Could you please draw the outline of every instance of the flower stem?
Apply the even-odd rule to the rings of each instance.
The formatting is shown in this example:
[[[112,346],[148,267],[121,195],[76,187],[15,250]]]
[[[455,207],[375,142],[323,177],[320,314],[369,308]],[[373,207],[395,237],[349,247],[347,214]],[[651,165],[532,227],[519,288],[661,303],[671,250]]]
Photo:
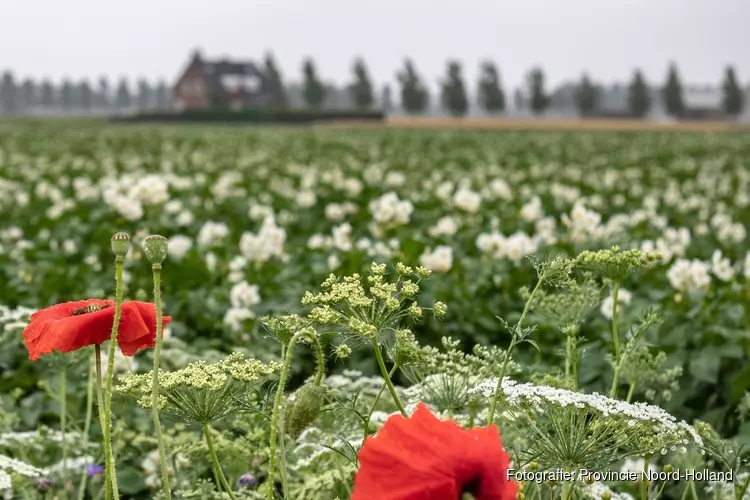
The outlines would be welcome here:
[[[544,280],[544,276],[540,276],[538,282],[526,301],[523,311],[512,333],[511,341],[509,346],[498,377],[497,383],[490,405],[487,424],[488,426],[494,424],[494,417],[500,394],[501,385],[504,378],[511,355],[517,343],[517,333],[522,325],[529,310],[535,296],[539,291]]]
[[[630,386],[629,387],[628,393],[626,397],[626,401],[630,403],[633,396],[636,385],[635,382],[631,382]]]
[[[615,353],[615,364],[613,381],[609,397],[615,399],[618,385],[620,368],[620,350],[617,323],[617,311],[620,282],[615,282],[613,290],[613,299],[612,322],[612,333]]]
[[[372,339],[372,343],[375,353],[376,359],[378,363],[381,373],[384,378],[385,383],[396,405],[403,416],[408,418],[408,414],[400,401],[391,380],[389,373],[386,368],[384,362],[380,348],[376,340]]]
[[[203,430],[206,440],[211,458],[212,463],[217,473],[222,486],[228,494],[232,500],[237,500],[231,488],[228,483],[220,465],[215,451],[211,434],[211,429],[209,425],[205,423]]]
[[[93,410],[94,373],[94,367],[90,360],[89,364],[88,383],[86,405],[86,414],[84,424],[83,436],[82,436],[80,449],[84,451],[87,447]],[[87,470],[84,466],[79,485],[78,496],[78,500],[83,500],[85,495],[87,480]]]
[[[279,383],[274,400],[274,404],[272,414],[269,443],[270,450],[269,454],[268,493],[268,499],[273,500],[275,488],[275,478],[276,456],[278,423],[279,413],[282,402],[283,394],[290,369],[295,345],[301,338],[306,337],[313,343],[316,349],[317,363],[318,363],[316,377],[314,381],[315,385],[320,385],[324,372],[324,360],[322,354],[322,347],[316,335],[307,331],[303,330],[294,334],[290,340],[288,346],[285,351],[284,361],[280,375]]]
[[[374,412],[377,404],[379,400],[387,386],[385,382],[384,382],[379,392],[373,402],[369,411],[367,420],[364,425],[364,438],[366,438],[369,433],[369,426],[372,415]],[[394,364],[391,370],[388,374],[388,379],[395,373],[398,368],[398,364]]]
[[[649,477],[648,479],[649,461],[650,457],[644,457],[643,470],[641,477],[641,500],[648,500],[649,488]]]
[[[96,382],[98,409],[101,430],[103,436],[105,435],[104,402],[102,382],[101,361],[101,350],[100,345],[96,344],[95,347],[95,360]],[[109,475],[111,456],[105,442],[104,446],[105,464],[105,477],[104,486],[105,500],[110,500],[111,496],[110,479],[110,475]],[[106,438],[102,440],[106,442]]]
[[[66,386],[67,378],[67,370],[64,366],[60,375],[60,430],[62,438],[61,446],[62,450],[62,455],[63,473],[67,473],[67,441],[66,436],[67,402],[67,390]]]
[[[163,490],[166,500],[171,500],[171,494],[169,480],[168,465],[158,410],[159,382],[158,376],[160,368],[160,354],[162,341],[163,331],[160,276],[161,268],[161,264],[153,264],[154,301],[156,313],[156,331],[152,386],[152,416],[157,439],[160,461],[160,467]]]
[[[104,422],[104,427],[103,431],[104,437],[105,454],[109,459],[109,466],[106,472],[110,479],[111,488],[114,500],[119,500],[119,491],[117,481],[114,454],[112,450],[111,437],[111,409],[112,387],[114,372],[114,360],[116,351],[117,337],[122,310],[123,290],[123,268],[124,256],[115,256],[116,274],[116,284],[115,311],[110,340],[108,359],[108,368],[105,393]]]

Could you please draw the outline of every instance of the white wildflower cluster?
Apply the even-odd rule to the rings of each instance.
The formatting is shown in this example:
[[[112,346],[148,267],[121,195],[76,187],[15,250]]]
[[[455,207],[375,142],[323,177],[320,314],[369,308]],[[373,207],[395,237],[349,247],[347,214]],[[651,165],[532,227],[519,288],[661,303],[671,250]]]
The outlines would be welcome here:
[[[614,302],[614,297],[611,295],[603,299],[600,310],[603,315],[608,319],[612,318]],[[632,297],[631,292],[621,287],[618,291],[618,311],[621,311],[621,308],[630,304]]]
[[[571,241],[578,243],[582,243],[598,237],[601,230],[601,214],[586,207],[583,202],[577,201],[574,205],[570,215],[563,214],[562,219],[562,223],[568,229]]]
[[[226,223],[210,221],[206,221],[201,228],[196,239],[199,246],[204,247],[211,247],[219,245],[223,243],[225,239],[229,234],[229,229]]]
[[[433,237],[449,236],[448,237],[455,235],[459,228],[459,223],[453,216],[443,216],[433,226],[428,229],[428,234]]]
[[[309,427],[301,432],[297,440],[297,444],[291,454],[297,459],[289,465],[292,470],[297,471],[310,468],[318,461],[325,457],[340,453],[344,453],[350,449],[357,449],[362,446],[363,440],[362,435],[341,437],[327,434],[315,427]]]
[[[683,446],[690,444],[690,440],[695,445],[702,446],[703,440],[693,428],[683,421],[678,422],[675,418],[660,407],[640,402],[632,403],[607,397],[596,393],[586,394],[558,388],[527,383],[520,384],[511,379],[504,378],[501,385],[501,390],[510,406],[527,406],[542,410],[550,405],[561,407],[568,407],[591,411],[603,417],[618,417],[626,421],[628,427],[634,427],[637,422],[651,424],[656,432],[670,437],[670,448],[675,448],[678,442]],[[488,397],[492,396],[497,386],[497,378],[486,379],[469,391]],[[661,451],[666,454],[666,448]]]
[[[56,473],[67,471],[79,471],[86,467],[89,464],[93,463],[95,459],[91,456],[80,456],[66,459],[64,462],[61,460],[43,469],[46,476],[52,475]]]
[[[3,470],[0,470],[0,491],[4,491],[12,489],[12,479],[10,475]]]
[[[516,264],[520,263],[524,257],[536,253],[539,248],[539,243],[528,235],[522,232],[517,232],[507,237],[497,232],[483,233],[477,235],[476,242],[477,247],[483,255],[493,259],[507,259]]]
[[[326,205],[324,212],[326,219],[332,222],[341,222],[349,215],[357,212],[359,208],[356,204],[349,202],[343,203],[330,203]]]
[[[243,280],[233,286],[230,292],[230,302],[231,306],[226,312],[223,321],[227,325],[234,331],[241,331],[243,326],[244,321],[251,319],[255,317],[252,307],[261,301],[258,285],[252,285]]]
[[[0,470],[4,470],[4,471],[18,474],[22,476],[34,478],[42,476],[45,472],[43,470],[20,460],[19,460],[0,454]]]
[[[730,260],[727,258],[723,257],[721,250],[717,249],[712,253],[711,264],[711,272],[719,279],[726,282],[731,281],[735,276],[735,271]]]
[[[582,482],[579,485],[579,491],[586,499],[593,500],[601,500],[606,498],[610,500],[635,500],[629,493],[619,493],[612,490],[607,486],[600,482],[595,482],[591,484],[586,484]]]
[[[178,261],[183,259],[193,246],[193,241],[190,237],[183,235],[174,235],[168,239],[168,252],[170,257]]]
[[[257,234],[246,232],[242,234],[239,244],[240,252],[248,261],[253,262],[264,263],[275,257],[280,258],[284,258],[284,246],[286,239],[286,231],[281,227],[277,226],[275,219],[271,217],[266,217]]]
[[[159,466],[160,461],[159,450],[155,449],[147,454],[141,462],[141,469],[146,475],[144,482],[149,488],[154,489],[161,487],[161,482]],[[190,466],[190,461],[183,453],[177,453],[170,465],[175,464],[179,470],[184,470]]]
[[[453,204],[459,209],[468,213],[473,214],[479,210],[482,199],[480,194],[466,187],[462,187],[453,195]]]
[[[420,264],[424,267],[432,271],[445,272],[449,271],[453,265],[453,249],[449,246],[441,245],[432,250],[431,251],[428,247],[420,257]]]
[[[0,304],[0,334],[11,334],[20,333],[28,324],[31,316],[37,309],[22,307],[10,308]]]
[[[692,240],[690,230],[686,228],[678,228],[666,227],[661,236],[654,241],[650,240],[644,240],[641,244],[641,250],[645,252],[661,253],[663,262],[668,262],[674,257],[680,257],[684,256]]]
[[[522,206],[519,213],[520,217],[525,221],[530,222],[536,221],[542,218],[544,215],[542,204],[539,196],[535,196]]]
[[[401,200],[395,192],[389,192],[374,200],[370,203],[369,209],[375,224],[373,235],[378,236],[380,230],[402,225],[407,224],[414,209],[412,202],[408,200]]]
[[[725,245],[731,245],[740,243],[744,241],[747,235],[746,227],[741,223],[735,223],[728,214],[722,213],[716,213],[711,217],[710,224],[716,238],[719,242]]]
[[[705,488],[705,492],[710,496],[712,500],[737,500],[737,495],[735,491],[735,484],[745,484],[750,474],[746,472],[740,472],[734,477],[732,482],[725,481],[709,480]],[[742,495],[741,500],[750,500],[750,489]]]
[[[695,294],[705,292],[711,285],[710,266],[701,260],[696,260],[678,259],[670,268],[667,272],[667,277],[672,287],[681,292],[689,294]]]

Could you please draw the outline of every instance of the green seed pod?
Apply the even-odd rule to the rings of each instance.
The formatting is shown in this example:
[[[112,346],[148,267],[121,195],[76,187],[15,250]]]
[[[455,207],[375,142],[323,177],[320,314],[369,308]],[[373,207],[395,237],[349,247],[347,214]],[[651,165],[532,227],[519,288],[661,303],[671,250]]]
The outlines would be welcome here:
[[[325,391],[323,387],[311,383],[307,383],[296,392],[294,399],[288,401],[285,406],[283,412],[283,429],[286,434],[296,439],[301,433],[313,423],[318,416],[324,403],[325,395]]]
[[[153,264],[161,264],[166,259],[168,250],[168,243],[166,237],[159,235],[152,235],[145,238],[143,244],[143,249],[149,261]]]
[[[128,234],[123,232],[118,232],[112,236],[111,241],[111,247],[113,252],[116,257],[120,257],[124,258],[127,254],[130,248],[130,238]]]

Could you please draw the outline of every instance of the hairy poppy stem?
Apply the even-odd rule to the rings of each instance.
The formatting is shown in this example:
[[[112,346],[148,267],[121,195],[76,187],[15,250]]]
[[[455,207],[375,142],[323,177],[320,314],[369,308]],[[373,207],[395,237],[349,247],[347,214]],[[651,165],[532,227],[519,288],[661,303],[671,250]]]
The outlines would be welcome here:
[[[62,458],[63,470],[66,471],[67,465],[67,441],[66,436],[67,402],[67,370],[64,366],[60,374],[60,430],[62,438],[61,446],[62,450]]]
[[[88,381],[86,405],[86,415],[80,449],[83,450],[87,448],[91,421],[93,410],[94,373],[94,367],[90,359],[89,366]],[[85,495],[87,480],[87,469],[84,468],[81,475],[78,492],[78,500],[83,500]],[[97,344],[96,349],[98,354],[98,346]]]
[[[100,424],[103,437],[105,434],[105,420],[104,416],[105,412],[105,406],[103,393],[103,389],[101,365],[101,349],[99,344],[95,344],[95,360],[96,382],[98,409]],[[111,500],[111,494],[109,470],[109,463],[111,460],[111,455],[107,452],[106,439],[103,438],[105,451],[105,485],[104,483],[105,500]]]
[[[322,347],[318,339],[314,334],[304,330],[296,333],[292,336],[286,349],[283,366],[280,375],[279,383],[274,400],[270,433],[270,444],[268,482],[269,486],[268,491],[268,500],[274,499],[277,438],[278,419],[284,390],[291,365],[295,345],[301,338],[306,337],[312,342],[316,349],[317,363],[318,363],[316,377],[314,381],[315,385],[320,385],[324,372],[324,360],[322,354]]]
[[[211,460],[223,488],[228,494],[232,500],[237,500],[224,474],[215,451],[211,434],[211,428],[208,424],[204,424],[203,430],[211,458]]]
[[[109,460],[109,464],[106,475],[110,477],[112,494],[114,500],[119,500],[119,491],[117,482],[115,461],[111,441],[111,403],[112,385],[114,373],[114,361],[116,350],[118,328],[121,319],[123,295],[123,268],[124,256],[118,255],[115,257],[116,273],[116,285],[115,310],[113,323],[110,340],[108,359],[108,366],[105,395],[104,424],[103,434],[104,432],[105,456]]]
[[[162,487],[167,500],[171,500],[171,494],[169,480],[168,466],[158,409],[159,381],[158,377],[160,366],[160,353],[162,341],[163,329],[161,298],[161,285],[160,280],[161,264],[153,264],[154,301],[156,312],[156,331],[152,387],[152,416],[157,439],[160,461],[160,467],[162,482]]]

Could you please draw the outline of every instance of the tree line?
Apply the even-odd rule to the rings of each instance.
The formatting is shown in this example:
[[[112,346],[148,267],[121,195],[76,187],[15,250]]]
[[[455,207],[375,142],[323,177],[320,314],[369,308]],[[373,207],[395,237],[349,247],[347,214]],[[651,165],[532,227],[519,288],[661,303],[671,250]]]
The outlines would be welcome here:
[[[89,112],[93,110],[108,111],[123,111],[135,108],[142,110],[164,110],[169,108],[170,89],[163,80],[154,86],[144,79],[139,79],[133,89],[124,77],[118,83],[116,88],[111,88],[107,78],[101,77],[95,87],[85,80],[76,83],[66,79],[57,85],[48,80],[37,82],[30,78],[18,82],[11,71],[5,71],[0,79],[0,112],[7,114],[24,113],[33,110],[70,112],[75,111]]]
[[[142,110],[159,110],[168,108],[170,91],[164,81],[153,87],[145,80],[138,81],[135,92],[131,90],[126,79],[121,79],[116,89],[112,92],[106,79],[102,78],[95,89],[85,80],[75,84],[66,80],[57,88],[47,80],[37,84],[29,78],[17,84],[11,72],[5,72],[0,80],[0,111],[11,113],[37,108],[56,108],[62,111],[100,109],[126,110],[135,107]],[[406,59],[396,75],[401,107],[405,113],[416,115],[426,113],[433,98],[411,59]],[[452,116],[464,116],[469,110],[469,94],[460,62],[453,60],[447,62],[445,74],[440,83],[439,106]],[[506,95],[497,66],[491,61],[485,61],[481,65],[475,93],[479,107],[489,114],[501,114],[508,108]],[[540,116],[550,108],[551,100],[547,89],[543,70],[537,67],[528,72],[524,90],[516,89],[513,96],[514,106]],[[350,82],[346,86],[352,105],[359,110],[372,109],[376,104],[375,89],[364,59],[357,58],[352,65]],[[313,109],[322,108],[331,87],[323,83],[313,60],[308,58],[302,64],[301,96],[306,107]],[[668,68],[666,80],[659,90],[659,97],[667,114],[674,116],[681,116],[686,110],[683,88],[676,65],[672,63]],[[646,117],[654,105],[651,89],[641,71],[635,70],[627,89],[628,112],[635,117]],[[744,95],[734,68],[730,65],[725,72],[722,85],[722,109],[728,115],[737,117],[744,109]],[[601,89],[585,73],[575,88],[575,106],[581,116],[591,116],[600,111]],[[275,94],[277,106],[287,106],[287,91],[280,71],[272,55],[268,54],[264,61],[267,90]],[[379,99],[379,105],[387,112],[395,109],[391,86],[386,84]]]
[[[395,75],[399,86],[401,108],[408,114],[423,114],[429,109],[431,97],[429,91],[411,59],[406,59],[401,70]],[[460,62],[453,60],[447,62],[445,74],[440,83],[439,106],[451,115],[464,116],[469,110],[469,97]],[[482,63],[476,87],[477,105],[489,114],[502,114],[508,107],[506,93],[502,85],[497,65],[489,60]],[[544,71],[537,67],[528,72],[524,90],[517,89],[513,96],[515,108],[527,108],[531,113],[541,115],[550,108],[551,100],[546,88]],[[357,109],[366,110],[372,108],[375,102],[375,91],[365,63],[361,58],[353,62],[351,81],[347,86],[352,103]],[[687,109],[683,88],[676,65],[672,62],[668,69],[666,80],[658,91],[666,113],[673,116],[681,116]],[[627,89],[627,99],[628,111],[632,116],[641,118],[647,116],[654,105],[651,89],[642,72],[635,70]],[[313,109],[322,107],[325,100],[325,88],[311,59],[305,59],[302,68],[302,95],[306,106]],[[722,109],[728,115],[737,117],[744,109],[744,95],[733,66],[727,66],[722,85]],[[575,89],[575,106],[582,117],[594,115],[600,110],[601,88],[595,85],[588,75],[584,74]],[[284,85],[273,57],[269,55],[265,61],[265,69],[274,91],[284,96]],[[379,104],[387,111],[393,107],[392,91],[390,85],[385,85]]]

